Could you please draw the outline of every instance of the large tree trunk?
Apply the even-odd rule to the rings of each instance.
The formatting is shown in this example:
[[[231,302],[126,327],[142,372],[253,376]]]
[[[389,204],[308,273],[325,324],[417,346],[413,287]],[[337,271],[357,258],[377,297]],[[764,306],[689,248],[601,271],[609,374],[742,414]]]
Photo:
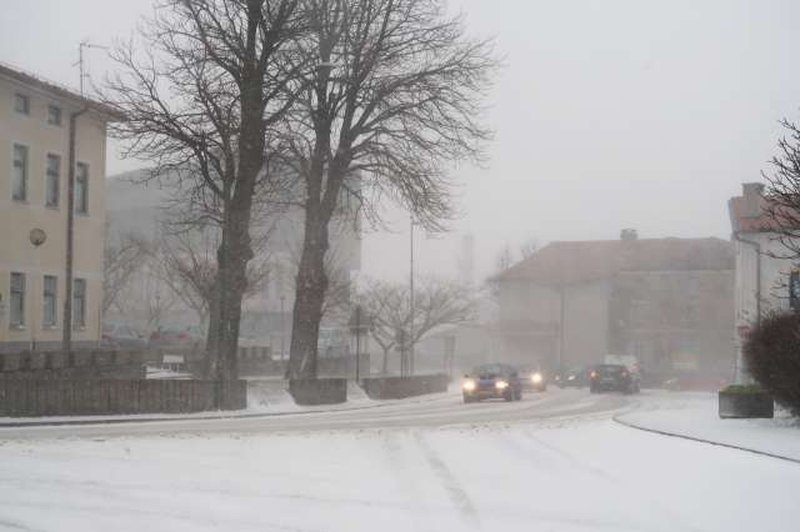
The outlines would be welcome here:
[[[328,247],[328,218],[320,215],[319,210],[311,208],[306,213],[304,242],[296,282],[292,334],[290,348],[289,379],[317,378],[317,362],[319,329],[328,282],[324,266],[324,257]]]
[[[234,201],[229,209],[226,223],[223,229],[222,243],[218,250],[218,269],[216,285],[216,295],[213,302],[210,318],[207,350],[211,377],[219,383],[219,408],[228,409],[235,407],[228,392],[232,390],[232,385],[238,378],[238,340],[244,294],[247,288],[246,268],[253,255],[249,242],[249,226],[250,208],[246,203],[240,206]]]
[[[238,341],[242,311],[242,304],[247,287],[247,264],[253,257],[249,233],[253,197],[258,176],[262,172],[265,158],[265,127],[263,121],[263,94],[262,90],[263,74],[258,65],[256,50],[257,34],[262,19],[261,0],[247,0],[247,39],[240,86],[241,96],[241,122],[239,134],[238,165],[231,159],[225,161],[230,172],[236,165],[238,174],[232,196],[225,203],[224,224],[222,232],[222,242],[218,251],[218,277],[217,290],[218,322],[215,329],[213,351],[218,364],[217,375],[219,386],[220,407],[224,409],[234,408],[233,385],[238,378]]]

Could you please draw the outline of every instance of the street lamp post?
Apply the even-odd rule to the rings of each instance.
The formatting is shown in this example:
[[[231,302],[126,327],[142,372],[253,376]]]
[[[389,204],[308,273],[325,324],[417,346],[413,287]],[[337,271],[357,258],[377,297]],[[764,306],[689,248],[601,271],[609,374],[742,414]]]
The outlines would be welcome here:
[[[281,327],[280,336],[281,347],[280,358],[282,360],[284,360],[285,354],[285,317],[284,310],[285,300],[285,296],[281,294],[280,301],[280,329]]]

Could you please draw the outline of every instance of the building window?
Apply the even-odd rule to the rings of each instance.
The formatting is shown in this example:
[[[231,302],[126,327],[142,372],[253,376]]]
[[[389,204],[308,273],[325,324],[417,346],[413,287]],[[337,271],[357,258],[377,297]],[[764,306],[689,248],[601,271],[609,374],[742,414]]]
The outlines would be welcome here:
[[[76,169],[75,186],[75,208],[77,213],[84,214],[88,214],[89,175],[89,166],[85,163],[77,163]]]
[[[57,155],[49,154],[47,156],[46,171],[46,206],[51,207],[57,207],[59,203],[60,181],[60,169],[61,157]]]
[[[44,275],[43,292],[43,326],[48,327],[52,327],[56,326],[57,320],[57,276]]]
[[[58,126],[62,126],[62,109],[58,106],[52,104],[48,106],[48,124]]]
[[[13,200],[20,201],[26,201],[28,189],[28,156],[29,150],[27,146],[14,144],[13,149],[12,193]]]
[[[19,328],[25,325],[25,273],[11,272],[10,297],[10,325],[15,328]]]
[[[75,279],[73,283],[73,328],[83,328],[86,324],[86,279]]]
[[[14,97],[14,108],[17,113],[25,115],[30,115],[30,100],[28,96],[20,93],[16,93]]]

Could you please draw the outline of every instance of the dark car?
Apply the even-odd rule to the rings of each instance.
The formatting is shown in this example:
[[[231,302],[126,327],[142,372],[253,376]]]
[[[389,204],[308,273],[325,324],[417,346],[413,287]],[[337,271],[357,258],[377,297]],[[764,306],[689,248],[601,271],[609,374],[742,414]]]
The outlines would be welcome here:
[[[547,385],[544,373],[539,367],[523,367],[518,370],[518,374],[523,390],[542,392],[546,391]]]
[[[590,373],[590,389],[591,393],[597,393],[603,391],[617,391],[625,393],[635,393],[639,391],[639,380],[637,375],[624,365],[612,364],[601,364],[593,367]]]
[[[202,345],[204,338],[202,331],[195,327],[177,326],[162,326],[152,332],[149,341],[149,348],[156,349],[174,348],[181,349],[193,349]]]
[[[562,388],[569,387],[576,387],[581,388],[587,385],[588,381],[588,372],[586,368],[581,367],[578,367],[557,373],[554,378],[554,381],[556,385]]]
[[[507,401],[520,400],[522,396],[522,387],[517,369],[510,365],[494,363],[476,367],[469,374],[465,375],[462,387],[464,402],[466,403],[493,398],[501,398]]]
[[[112,349],[143,350],[147,348],[148,342],[145,333],[132,326],[121,324],[104,324],[102,335],[102,347]]]

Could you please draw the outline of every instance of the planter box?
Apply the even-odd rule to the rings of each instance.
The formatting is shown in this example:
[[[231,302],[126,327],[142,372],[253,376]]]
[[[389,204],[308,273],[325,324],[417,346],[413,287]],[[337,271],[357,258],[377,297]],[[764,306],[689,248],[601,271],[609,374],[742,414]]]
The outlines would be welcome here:
[[[719,418],[774,418],[774,401],[771,395],[764,393],[748,393],[720,391],[718,395],[719,401]]]
[[[335,404],[344,403],[347,399],[347,379],[341,378],[325,378],[323,379],[311,379],[291,380],[289,384],[289,391],[297,405],[312,405]]]
[[[449,376],[441,374],[434,375],[423,375],[404,377],[366,378],[362,380],[362,386],[368,396],[373,399],[399,399],[433,393],[447,392],[449,381]]]

